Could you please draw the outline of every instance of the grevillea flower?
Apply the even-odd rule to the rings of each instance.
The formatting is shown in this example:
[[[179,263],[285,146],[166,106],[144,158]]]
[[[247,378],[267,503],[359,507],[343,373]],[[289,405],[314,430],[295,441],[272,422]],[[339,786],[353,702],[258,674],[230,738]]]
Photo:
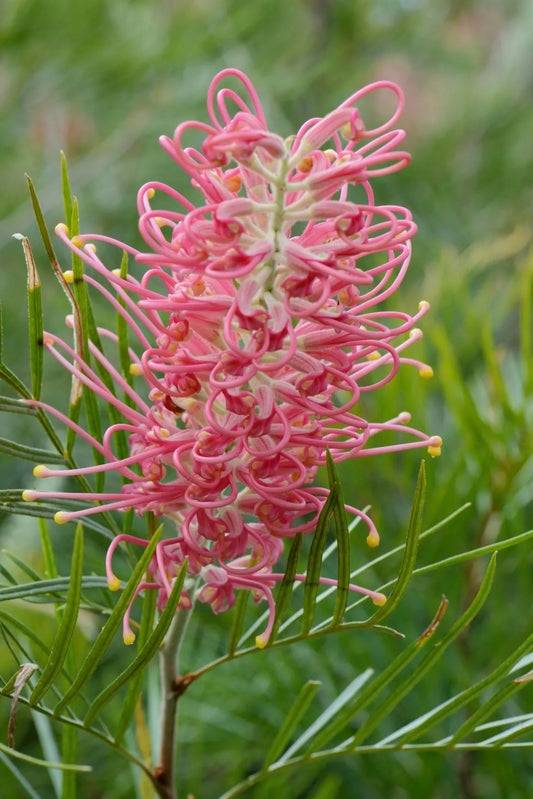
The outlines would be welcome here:
[[[408,426],[409,413],[386,421],[367,420],[356,414],[360,396],[390,382],[403,362],[416,366],[423,378],[432,375],[428,366],[403,354],[422,334],[415,325],[430,307],[423,301],[414,315],[383,307],[402,282],[408,268],[415,225],[405,207],[376,204],[370,180],[405,167],[410,156],[400,148],[405,132],[392,129],[404,107],[401,89],[384,80],[361,89],[324,118],[311,119],[287,140],[269,131],[253,85],[242,73],[229,68],[214,78],[208,93],[209,123],[185,122],[160,142],[167,153],[187,173],[204,200],[196,206],[168,185],[150,181],[138,193],[139,228],[148,249],[142,251],[101,235],[70,236],[65,224],[57,226],[58,237],[90,267],[84,280],[102,294],[126,322],[139,343],[131,352],[132,370],[143,382],[135,392],[103,353],[91,343],[90,354],[105,367],[116,387],[115,393],[67,343],[48,333],[44,346],[89,389],[115,407],[121,418],[98,440],[54,409],[38,402],[91,444],[104,463],[65,472],[37,466],[36,477],[118,472],[124,483],[115,493],[25,492],[26,500],[46,498],[92,500],[99,504],[55,514],[59,523],[110,510],[150,511],[171,521],[176,531],[158,544],[148,579],[137,590],[157,589],[160,608],[164,606],[177,573],[186,558],[189,574],[198,576],[196,596],[219,613],[234,605],[236,589],[250,589],[257,600],[266,598],[271,612],[268,627],[256,642],[263,647],[268,640],[274,619],[272,589],[282,575],[273,572],[287,538],[313,531],[329,491],[312,483],[329,450],[335,462],[421,446],[440,455],[441,440]],[[396,110],[384,124],[367,130],[357,108],[361,98],[377,90],[394,94]],[[132,255],[143,270],[139,278],[106,267],[93,242],[104,241]],[[106,565],[110,589],[120,587],[110,564],[117,545],[126,541],[146,546],[145,538],[118,535],[109,548]],[[368,544],[377,545],[379,538],[371,519],[355,507],[346,508],[368,526]],[[127,458],[116,455],[113,444],[118,431],[125,431],[130,442]],[[219,83],[229,77],[242,81],[247,99]],[[376,438],[385,430],[400,434],[398,443],[380,445]],[[199,150],[183,142],[191,133],[203,139]],[[384,595],[351,586],[380,604]],[[185,591],[180,606],[190,607],[195,597]],[[127,614],[124,640],[134,640]],[[117,340],[112,332],[101,329],[100,336]]]

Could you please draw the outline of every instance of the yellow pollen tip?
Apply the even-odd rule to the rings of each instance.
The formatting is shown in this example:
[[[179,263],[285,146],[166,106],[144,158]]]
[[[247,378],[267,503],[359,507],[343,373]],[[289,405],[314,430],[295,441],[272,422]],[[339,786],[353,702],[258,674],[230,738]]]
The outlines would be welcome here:
[[[371,361],[378,360],[381,356],[379,352],[375,350],[366,356],[367,360]]]
[[[434,374],[433,368],[427,365],[425,365],[419,369],[419,373],[422,378],[427,379],[432,378]]]
[[[367,536],[366,541],[367,545],[372,548],[376,548],[379,544],[380,543],[380,539],[379,535],[377,531],[373,531]]]
[[[134,633],[130,630],[129,632],[125,633],[124,632],[123,638],[124,644],[128,646],[134,643],[136,637]]]
[[[419,328],[413,328],[409,333],[409,337],[410,339],[417,338],[422,338],[423,334],[422,330]]]
[[[419,303],[418,307],[420,311],[428,311],[430,308],[430,303],[427,301],[423,300]]]
[[[40,478],[48,476],[48,468],[44,465],[38,465],[34,467],[33,471],[33,475],[36,477]]]
[[[66,282],[70,284],[74,282],[74,275],[72,270],[68,270],[64,272],[63,271],[63,276]]]
[[[147,196],[150,200],[151,199],[155,196],[155,191],[153,188],[149,188],[147,192]]]
[[[387,600],[387,597],[383,594],[378,592],[373,595],[372,600],[374,604],[378,606],[382,606],[386,604]]]
[[[260,649],[264,649],[266,646],[269,640],[269,635],[265,632],[260,635],[256,636],[255,640],[256,646]]]
[[[79,236],[75,236],[71,238],[71,243],[75,246],[80,249],[83,247],[84,243],[83,239]]]
[[[164,438],[168,438],[170,435],[170,431],[165,428],[161,428],[160,427],[159,432],[160,437]]]
[[[29,502],[34,501],[35,497],[34,496],[34,491],[28,490],[26,490],[22,492],[22,499],[27,502]]]
[[[433,457],[437,457],[441,455],[442,439],[440,436],[434,436],[429,440],[428,447],[428,453]]]
[[[141,364],[133,363],[129,365],[129,373],[134,376],[137,376],[142,375],[143,372]]]
[[[109,577],[107,583],[108,583],[108,587],[110,591],[116,591],[120,589],[120,581],[117,577],[113,575],[113,577]]]
[[[69,231],[67,225],[63,223],[60,223],[55,226],[55,230],[56,234],[63,233],[67,235],[68,237]]]
[[[111,270],[112,274],[119,277],[121,276],[121,270],[117,268],[118,269],[115,269]]]
[[[69,517],[68,513],[62,511],[58,511],[54,516],[54,520],[57,524],[61,524],[66,523],[69,521]]]

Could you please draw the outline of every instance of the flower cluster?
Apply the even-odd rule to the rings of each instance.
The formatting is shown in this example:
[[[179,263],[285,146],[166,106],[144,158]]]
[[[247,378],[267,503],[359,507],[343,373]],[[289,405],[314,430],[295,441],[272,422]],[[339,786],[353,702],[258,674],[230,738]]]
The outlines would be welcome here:
[[[243,74],[230,68],[215,77],[208,94],[209,123],[185,122],[160,143],[204,197],[197,207],[171,187],[157,181],[144,185],[138,195],[139,227],[148,251],[141,251],[103,236],[82,235],[71,238],[65,225],[57,226],[57,235],[91,268],[85,277],[123,317],[140,345],[131,351],[132,373],[143,378],[147,390],[135,391],[93,343],[90,354],[104,366],[118,389],[113,394],[95,371],[64,342],[47,333],[44,344],[78,380],[117,409],[123,420],[110,426],[100,442],[51,407],[44,406],[93,445],[104,463],[65,472],[39,466],[36,477],[116,471],[126,480],[120,492],[96,494],[26,491],[26,500],[64,497],[96,500],[99,504],[55,515],[60,523],[108,510],[148,511],[173,521],[176,535],[159,542],[150,570],[151,579],[138,587],[158,590],[160,608],[164,606],[179,568],[187,558],[189,574],[200,576],[196,596],[219,613],[234,605],[236,589],[251,589],[256,599],[267,598],[271,620],[257,644],[267,644],[273,620],[272,588],[281,575],[272,572],[287,538],[313,531],[329,491],[312,483],[328,449],[335,461],[421,446],[439,455],[441,440],[409,427],[406,412],[386,422],[368,421],[355,413],[360,396],[391,381],[402,363],[414,364],[424,378],[432,374],[429,366],[402,354],[421,334],[416,325],[429,306],[423,301],[415,315],[383,308],[405,277],[415,226],[408,211],[396,205],[376,205],[370,179],[402,169],[410,156],[400,148],[405,132],[392,129],[404,106],[401,91],[394,83],[382,81],[361,89],[324,118],[311,119],[287,140],[269,131],[253,86]],[[387,90],[395,96],[395,111],[385,124],[367,130],[358,110],[359,101],[370,92]],[[107,268],[95,250],[100,239],[130,253],[144,269],[140,279]],[[112,542],[107,559],[108,584],[115,590],[120,585],[111,568],[112,553],[122,540],[146,545],[146,539],[121,534]],[[373,441],[383,430],[407,434],[409,440],[383,447]],[[112,443],[119,429],[129,436],[129,456],[117,457]],[[346,508],[368,525],[368,544],[376,545],[379,537],[369,517],[350,505]],[[242,81],[247,99],[219,83],[228,77]],[[203,139],[199,150],[183,142],[192,133]],[[379,604],[384,596],[353,585]],[[191,606],[195,597],[184,591],[181,606]],[[126,617],[125,640],[134,638]]]

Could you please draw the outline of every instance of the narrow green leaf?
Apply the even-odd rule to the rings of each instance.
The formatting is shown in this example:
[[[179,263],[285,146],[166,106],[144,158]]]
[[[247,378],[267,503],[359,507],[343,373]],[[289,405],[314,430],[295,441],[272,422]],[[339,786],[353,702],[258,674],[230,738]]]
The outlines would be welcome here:
[[[6,364],[0,362],[0,379],[4,381],[8,385],[21,397],[25,399],[31,399],[31,392],[26,386],[9,368]]]
[[[440,658],[448,647],[469,624],[481,609],[487,597],[491,587],[494,575],[497,555],[493,554],[479,590],[471,604],[443,638],[426,655],[411,674],[388,696],[373,711],[355,735],[352,742],[352,748],[355,748],[363,742],[402,699],[413,690],[418,683]]]
[[[26,176],[36,219],[44,246],[52,268],[58,281],[63,289],[68,299],[72,309],[74,324],[75,346],[77,354],[83,359],[84,355],[82,322],[81,319],[79,306],[71,288],[64,275],[56,256],[33,183],[28,175]],[[71,397],[70,404],[75,406],[81,393],[81,384],[78,378],[74,378],[72,382]],[[68,455],[71,451],[71,447],[67,447]]]
[[[273,643],[275,640],[284,615],[289,604],[294,587],[294,579],[297,572],[298,563],[303,537],[302,533],[298,533],[293,539],[289,551],[284,576],[281,582],[276,596],[275,607],[275,619],[272,631],[270,636],[269,643]]]
[[[487,554],[492,554],[526,542],[533,538],[533,530],[505,539],[502,539],[488,545],[464,552],[418,568],[414,570],[413,574],[417,575],[426,574],[439,568],[457,565],[466,561],[472,560]]]
[[[374,671],[369,668],[357,676],[342,692],[333,702],[329,704],[323,712],[285,752],[278,760],[277,764],[285,763],[321,730],[342,711],[346,704],[351,702],[372,675]]]
[[[42,579],[40,574],[34,569],[23,561],[23,560],[13,553],[12,553],[7,550],[2,550],[2,554],[9,558],[21,571],[32,579],[38,581]]]
[[[456,712],[478,697],[481,693],[496,684],[498,680],[507,675],[517,661],[526,653],[530,652],[533,647],[533,635],[531,635],[509,656],[502,661],[497,668],[486,677],[445,702],[437,708],[433,709],[417,720],[396,731],[379,743],[385,745],[393,741],[401,740],[402,745],[420,737],[447,717]],[[466,728],[457,731],[452,738],[451,743],[460,740],[458,736],[460,731],[462,739],[470,730]],[[464,724],[469,724],[471,716]],[[474,726],[481,722],[475,721]]]
[[[423,459],[420,465],[413,503],[411,510],[405,547],[400,570],[390,597],[384,605],[378,608],[369,621],[372,624],[377,624],[390,614],[398,604],[404,593],[412,576],[416,560],[422,524],[422,520],[426,489],[425,463]]]
[[[426,643],[435,630],[437,622],[442,616],[444,604],[442,602],[434,618],[428,628],[418,639],[414,641],[390,663],[388,667],[379,675],[351,701],[345,702],[342,708],[335,715],[327,726],[321,725],[324,729],[313,741],[306,754],[310,754],[322,748],[334,737],[341,732],[351,722],[355,715],[365,709],[412,661],[419,654],[421,646]]]
[[[86,284],[83,277],[83,263],[81,258],[72,252],[73,291],[79,313],[79,332],[81,339],[77,347],[85,362],[90,365],[91,360],[89,351],[90,325],[91,312]],[[87,386],[83,385],[80,391],[72,391],[68,417],[77,422],[81,408],[80,400],[82,395],[86,411],[88,430],[95,440],[101,440],[102,434],[102,425],[100,413],[95,395]],[[77,201],[75,198],[71,207],[71,215],[68,222],[71,237],[79,235],[79,210]],[[104,475],[98,474],[96,478],[96,490],[100,492],[103,488]],[[93,449],[93,457],[95,464],[103,463],[103,456]],[[67,442],[68,452],[72,450],[76,434],[69,436]],[[74,433],[69,428],[69,434]]]
[[[141,692],[144,675],[144,670],[140,669],[137,673],[130,681],[126,695],[122,704],[122,709],[114,741],[119,742],[131,723],[136,711],[137,704],[141,699]],[[147,641],[153,629],[157,600],[157,592],[153,591],[146,591],[143,601],[143,608],[139,633],[137,641],[137,651],[141,650]]]
[[[10,397],[0,396],[0,412],[8,412],[12,413],[30,415],[36,417],[37,413],[35,409],[22,404],[21,404],[19,400]]]
[[[45,576],[50,579],[57,578],[58,575],[53,550],[46,520],[41,518],[38,522],[45,570]]]
[[[49,646],[43,642],[40,636],[31,628],[21,620],[16,617],[11,613],[0,611],[0,619],[6,627],[13,627],[20,632],[36,647],[47,654],[49,654]],[[8,685],[12,682],[13,678],[11,678],[8,684],[2,688],[2,693],[9,693]],[[66,679],[71,683],[71,677],[67,671],[63,670],[62,672]]]
[[[275,762],[282,753],[293,734],[298,724],[305,714],[313,699],[321,683],[317,681],[308,681],[301,689],[295,701],[286,716],[284,721],[277,734],[268,752],[263,765],[263,770]]]
[[[10,456],[15,457],[33,462],[57,464],[65,464],[64,458],[60,455],[51,451],[39,448],[27,446],[4,438],[0,438],[0,451]]]
[[[13,763],[9,757],[8,758],[0,748],[0,762],[3,762],[7,769],[11,772],[22,788],[31,799],[43,799],[34,789],[25,777]]]
[[[31,517],[47,519],[53,519],[58,509],[59,504],[63,509],[71,509],[76,510],[80,508],[79,504],[74,507],[71,503],[59,502],[53,505],[43,502],[35,502],[29,503],[22,500],[22,491],[19,491],[19,496],[14,498],[12,502],[8,501],[4,497],[0,498],[0,509],[2,512]],[[89,529],[93,530],[107,539],[112,539],[114,536],[113,528],[108,528],[89,517],[85,517],[83,522],[84,526]],[[117,530],[116,534],[120,534]]]
[[[76,760],[78,747],[78,732],[74,727],[67,725],[63,725],[61,742],[62,746],[62,762],[72,762]],[[65,771],[62,776],[61,793],[61,799],[76,799],[76,771]]]
[[[0,562],[0,574],[6,578],[9,583],[14,586],[17,586],[18,584],[17,578]]]
[[[86,657],[72,685],[56,708],[54,713],[58,715],[79,693],[90,678],[121,624],[124,614],[132,599],[136,589],[140,582],[150,562],[160,537],[161,530],[159,528],[149,542],[144,553],[139,560],[116,605]]]
[[[31,713],[32,719],[42,752],[42,755],[45,760],[51,762],[75,762],[70,758],[62,758],[58,748],[53,727],[49,717],[42,713],[32,709]],[[48,775],[53,787],[54,792],[56,799],[61,799],[60,795],[61,791],[61,772],[53,769],[48,769]]]
[[[63,199],[65,219],[67,225],[70,225],[72,216],[72,198],[68,174],[67,163],[65,153],[61,150],[61,179]]]
[[[479,746],[485,748],[505,748],[505,744],[508,744],[517,738],[522,736],[525,732],[529,732],[533,727],[533,720],[529,719],[517,724],[510,728],[480,742]],[[526,742],[525,745],[529,748],[533,748],[533,742]]]
[[[250,593],[248,590],[239,591],[234,607],[232,625],[228,641],[228,655],[232,656],[235,652],[242,635],[242,631],[245,617],[246,609]]]
[[[158,650],[174,617],[180,599],[188,565],[184,563],[176,579],[170,595],[157,625],[147,641],[130,665],[105,689],[96,697],[89,710],[84,721],[84,726],[89,726],[109,700],[137,673],[144,668]]]
[[[512,681],[504,685],[473,713],[456,731],[450,739],[450,744],[455,744],[463,741],[476,727],[495,714],[496,710],[505,702],[525,687],[526,683],[516,683]]]
[[[330,520],[337,498],[338,486],[333,486],[319,516],[317,527],[313,537],[307,567],[304,588],[302,630],[302,634],[307,634],[310,630],[313,622],[317,596],[320,584],[319,580],[322,564],[322,557],[328,533]]]
[[[335,530],[337,542],[337,577],[336,600],[331,626],[336,626],[342,622],[348,601],[350,580],[350,539],[342,490],[334,462],[328,449],[326,459],[330,490],[337,485],[336,501],[334,507]]]
[[[27,288],[29,333],[30,365],[32,384],[32,394],[35,399],[39,399],[41,389],[43,373],[43,323],[41,289],[40,281],[30,244],[28,238],[16,233],[14,237],[22,243],[27,270]]]
[[[70,583],[70,577],[59,577],[59,578],[15,585],[0,588],[0,602],[16,599],[26,599],[46,595],[50,596],[50,601],[57,603],[61,598],[57,596],[57,592],[68,590]],[[82,578],[82,589],[93,588],[103,588],[107,587],[107,582],[105,578],[99,576],[89,575]]]
[[[64,771],[88,772],[92,771],[91,766],[85,765],[79,765],[67,763],[55,763],[33,757],[22,753],[0,743],[0,750],[10,757],[16,758],[28,763],[50,769],[58,769]]]
[[[81,594],[83,559],[83,530],[81,522],[77,527],[75,537],[71,569],[70,583],[63,615],[51,650],[49,659],[30,697],[30,704],[35,705],[51,685],[64,664],[77,621]]]
[[[29,175],[26,176],[34,212],[44,246],[53,270],[59,282],[73,307],[77,309],[74,297],[70,288],[63,275],[63,273],[56,256],[43,214],[40,206],[35,188]]]

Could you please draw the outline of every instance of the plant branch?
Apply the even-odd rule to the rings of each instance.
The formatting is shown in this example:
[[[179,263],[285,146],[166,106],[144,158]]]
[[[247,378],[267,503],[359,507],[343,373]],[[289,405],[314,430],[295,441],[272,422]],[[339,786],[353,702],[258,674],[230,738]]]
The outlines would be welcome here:
[[[163,799],[177,799],[174,776],[175,770],[176,728],[178,701],[180,697],[195,678],[195,675],[179,676],[179,655],[181,646],[192,611],[179,609],[176,614],[169,630],[169,634],[160,654],[162,699],[161,704],[161,731],[160,762],[154,773],[156,783],[159,796]]]

